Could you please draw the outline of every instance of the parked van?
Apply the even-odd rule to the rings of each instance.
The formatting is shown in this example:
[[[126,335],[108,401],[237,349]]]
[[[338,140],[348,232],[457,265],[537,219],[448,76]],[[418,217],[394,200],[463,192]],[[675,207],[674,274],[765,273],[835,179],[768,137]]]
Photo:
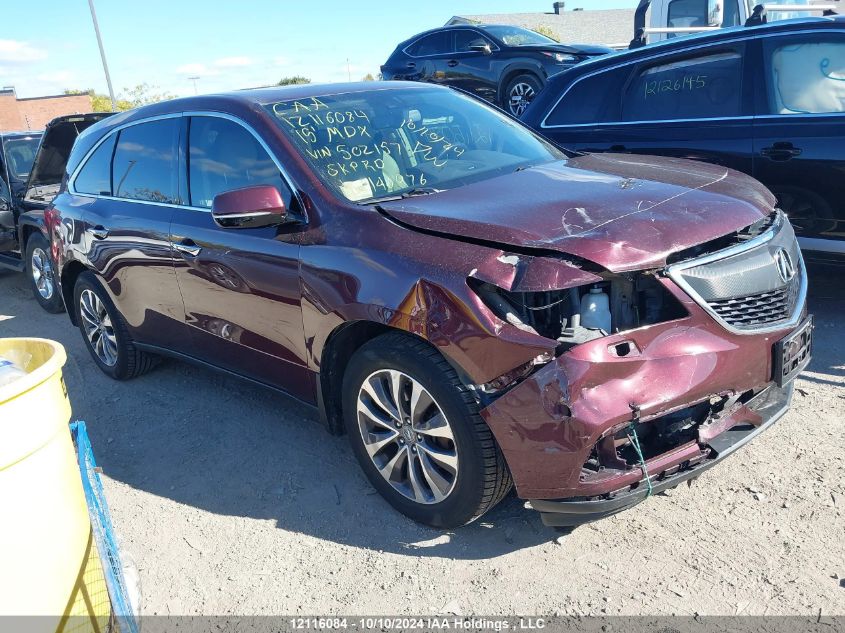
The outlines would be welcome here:
[[[782,2],[760,3],[756,0],[640,0],[635,16],[635,37],[631,44],[632,48],[686,34],[705,32],[721,28],[751,24],[806,17],[818,17],[838,11],[842,0],[786,0]]]

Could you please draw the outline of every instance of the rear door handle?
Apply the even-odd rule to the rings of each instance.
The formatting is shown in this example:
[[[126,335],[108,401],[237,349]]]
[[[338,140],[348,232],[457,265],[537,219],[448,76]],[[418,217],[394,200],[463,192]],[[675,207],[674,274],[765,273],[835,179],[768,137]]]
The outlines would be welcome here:
[[[458,65],[460,61],[452,59],[454,60],[448,60],[447,65],[450,67],[454,67]]]
[[[196,257],[201,253],[202,248],[189,238],[186,238],[177,243],[173,243],[173,248],[183,255],[190,257]]]
[[[407,62],[406,67],[411,68],[415,68],[416,66],[415,62]]]
[[[99,225],[90,230],[91,234],[94,238],[101,240],[108,238],[109,232],[107,228],[106,230],[103,226]]]
[[[763,148],[760,153],[774,161],[787,161],[794,157],[801,155],[802,151],[800,148],[796,148],[791,142],[775,142],[772,146]]]

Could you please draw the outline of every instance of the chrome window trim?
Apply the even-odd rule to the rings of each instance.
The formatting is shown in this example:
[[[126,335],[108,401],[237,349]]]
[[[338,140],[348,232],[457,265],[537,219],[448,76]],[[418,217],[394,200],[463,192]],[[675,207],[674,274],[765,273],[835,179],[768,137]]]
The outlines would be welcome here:
[[[412,41],[401,50],[404,54],[413,59],[424,59],[443,56],[447,56],[451,54],[462,54],[471,53],[475,51],[459,51],[453,50],[440,53],[425,55],[412,55],[406,50],[426,37],[437,34],[435,33],[429,33],[417,38]],[[448,34],[453,34],[459,30],[470,31],[478,34],[486,40],[492,45],[492,52],[499,52],[501,49],[491,36],[487,35],[482,31],[469,26],[457,26],[444,29]]]
[[[802,253],[798,248],[800,280],[799,291],[793,314],[786,320],[778,324],[751,329],[742,329],[734,327],[724,320],[684,279],[681,273],[689,268],[704,265],[740,254],[766,244],[774,238],[787,220],[782,212],[778,212],[778,216],[774,224],[764,233],[746,242],[703,256],[668,266],[664,272],[671,280],[683,290],[706,312],[725,329],[734,334],[741,335],[758,335],[791,328],[796,326],[800,321],[805,304],[808,286],[807,275]]]
[[[744,43],[754,38],[788,37],[798,35],[821,33],[842,32],[841,29],[831,28],[817,29],[804,29],[792,32],[782,31],[775,33],[744,33],[738,36],[715,43],[707,42],[671,51],[658,51],[652,54],[636,60],[626,60],[582,75],[574,80],[560,96],[544,117],[540,124],[540,129],[558,129],[590,126],[627,124],[632,125],[640,125],[650,123],[688,122],[726,120],[740,120],[739,117],[722,117],[706,119],[697,118],[672,120],[616,122],[599,122],[583,124],[569,124],[547,125],[548,119],[571,90],[582,81],[600,74],[618,69],[629,65],[633,66],[666,56],[691,52],[705,48],[741,43]],[[756,117],[744,115],[744,119],[752,119]]]
[[[251,126],[241,119],[233,115],[216,111],[194,110],[147,117],[129,122],[118,126],[102,137],[86,154],[68,180],[68,192],[73,195],[92,198],[176,208],[211,213],[210,208],[177,203],[165,203],[118,197],[110,195],[92,194],[75,191],[75,181],[79,173],[99,146],[112,136],[129,127],[154,121],[175,118],[207,116],[229,120],[239,125],[250,133],[258,142],[267,153],[280,172],[284,182],[291,192],[292,196],[296,199],[303,214],[305,213],[305,206],[297,188],[293,186],[291,178],[269,146]]]

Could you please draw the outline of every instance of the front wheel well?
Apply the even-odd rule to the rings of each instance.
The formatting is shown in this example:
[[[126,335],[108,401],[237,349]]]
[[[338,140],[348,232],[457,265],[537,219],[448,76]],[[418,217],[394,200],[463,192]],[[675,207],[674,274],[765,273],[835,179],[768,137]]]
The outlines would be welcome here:
[[[66,264],[62,270],[60,280],[62,296],[69,316],[73,325],[78,325],[76,320],[75,311],[73,308],[74,289],[77,279],[81,273],[86,271],[87,269],[84,265],[77,261],[71,261]]]
[[[537,72],[530,69],[522,68],[517,68],[506,71],[499,85],[499,104],[505,105],[504,100],[507,87],[512,80],[518,76],[523,75],[527,75],[532,77],[540,83],[541,87],[545,85],[545,81]]]

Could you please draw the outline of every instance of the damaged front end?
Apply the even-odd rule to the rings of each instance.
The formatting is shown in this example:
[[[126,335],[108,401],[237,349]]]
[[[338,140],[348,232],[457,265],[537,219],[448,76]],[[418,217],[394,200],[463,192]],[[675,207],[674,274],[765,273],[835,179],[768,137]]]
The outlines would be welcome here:
[[[805,318],[806,275],[791,227],[780,213],[761,223],[674,257],[664,269],[625,273],[586,269],[574,285],[548,289],[516,278],[513,283],[501,283],[475,270],[467,283],[501,321],[556,343],[555,353],[540,357],[477,389],[485,406],[480,413],[495,435],[509,465],[520,497],[530,500],[549,526],[573,526],[618,512],[654,493],[700,474],[761,432],[786,412],[792,395],[792,378],[810,361],[812,320]]]

